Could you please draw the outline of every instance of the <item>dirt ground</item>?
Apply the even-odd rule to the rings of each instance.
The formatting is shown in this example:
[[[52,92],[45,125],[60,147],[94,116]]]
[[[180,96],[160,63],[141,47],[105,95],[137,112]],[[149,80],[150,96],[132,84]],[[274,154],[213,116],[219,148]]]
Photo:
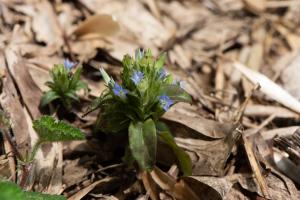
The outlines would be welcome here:
[[[251,199],[295,200],[300,198],[300,59],[300,0],[85,0],[0,0],[0,37],[1,115],[8,115],[10,120],[9,137],[0,137],[0,177],[19,183],[23,171],[19,169],[14,149],[24,156],[38,138],[31,122],[50,111],[39,107],[41,96],[48,88],[44,83],[50,79],[49,70],[56,64],[63,63],[64,57],[80,63],[83,67],[82,81],[88,83],[89,93],[79,92],[80,102],[74,106],[71,113],[57,117],[81,129],[86,135],[86,140],[43,145],[30,169],[24,189],[52,194],[61,194],[71,200],[88,199],[126,200],[139,199],[177,199],[181,200],[208,199],[246,200]],[[178,145],[188,153],[193,163],[193,175],[184,178],[177,167],[173,153],[163,143],[158,147],[157,168],[150,173],[141,173],[133,167],[127,166],[123,161],[125,138],[119,135],[93,134],[92,131],[99,109],[83,117],[92,100],[99,96],[106,87],[98,69],[102,67],[116,80],[120,81],[121,61],[125,54],[133,55],[137,48],[150,49],[156,57],[165,51],[167,57],[166,70],[184,82],[184,87],[194,100],[192,104],[178,103],[163,116],[163,120],[169,125]]]

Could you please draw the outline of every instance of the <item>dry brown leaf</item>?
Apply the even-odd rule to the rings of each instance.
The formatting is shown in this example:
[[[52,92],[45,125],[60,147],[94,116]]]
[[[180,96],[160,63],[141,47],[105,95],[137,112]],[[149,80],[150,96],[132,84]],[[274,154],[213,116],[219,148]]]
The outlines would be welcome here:
[[[81,199],[88,193],[96,187],[102,184],[105,184],[112,181],[116,180],[116,178],[112,177],[106,177],[106,178],[99,180],[93,183],[79,191],[75,194],[68,198],[68,200],[79,200]]]
[[[32,20],[32,27],[36,36],[37,41],[44,42],[48,45],[52,46],[52,45],[56,47],[57,48],[61,47],[63,44],[63,36],[62,31],[58,22],[56,14],[53,9],[52,5],[47,1],[41,1],[37,3],[33,3],[30,5],[33,11],[32,13],[27,14],[31,14]]]
[[[159,200],[159,196],[158,189],[154,181],[149,173],[145,171],[141,173],[141,175],[143,183],[148,195],[150,196],[152,200]]]
[[[116,34],[119,30],[120,29],[118,24],[115,18],[114,19],[111,15],[101,14],[103,15],[100,14],[92,16],[89,17],[84,21],[80,24],[78,26],[73,32],[74,35],[81,39],[100,36],[110,36]]]
[[[171,193],[172,196],[178,200],[188,200],[186,199],[193,200],[200,200],[200,199],[190,187],[182,180],[180,180],[177,182],[173,177],[166,173],[160,170],[159,168],[155,167],[150,173],[152,178],[162,189],[167,191]]]
[[[232,187],[234,183],[238,181],[237,175],[234,175],[230,176],[223,177],[203,176],[194,176],[186,177],[182,178],[196,193],[201,199],[210,200],[224,199]]]
[[[26,121],[24,121],[25,117],[23,109],[23,107],[19,101],[18,94],[10,75],[7,73],[5,78],[2,78],[3,84],[3,92],[1,93],[0,100],[1,105],[6,113],[8,113],[10,118],[11,126],[12,129],[14,134],[17,146],[17,148],[20,152],[21,155],[24,159],[26,154],[29,150],[30,138],[28,132],[28,125]]]
[[[224,168],[227,160],[231,152],[233,147],[240,137],[241,135],[239,128],[235,128],[225,138],[211,141],[207,140],[196,139],[186,138],[182,138],[176,137],[175,139],[177,144],[185,150],[190,156],[192,160],[193,166],[193,175],[213,175],[220,176],[224,174]]]
[[[211,120],[206,119],[193,111],[193,106],[186,106],[184,107],[179,104],[171,108],[170,111],[166,112],[163,118],[168,120],[168,124],[169,124],[172,131],[175,135],[185,137],[191,136],[196,138],[202,136],[215,139],[223,138],[231,132],[234,128],[233,124],[229,123],[221,123]]]
[[[245,4],[246,9],[256,14],[258,14],[262,12],[266,9],[266,0],[243,0],[244,6]]]

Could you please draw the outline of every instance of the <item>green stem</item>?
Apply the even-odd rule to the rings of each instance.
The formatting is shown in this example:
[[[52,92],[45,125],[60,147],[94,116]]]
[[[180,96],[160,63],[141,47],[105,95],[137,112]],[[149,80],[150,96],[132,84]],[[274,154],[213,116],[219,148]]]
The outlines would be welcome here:
[[[31,162],[34,158],[37,152],[37,151],[42,143],[42,141],[40,140],[38,140],[33,147],[33,149],[32,150],[28,161]]]

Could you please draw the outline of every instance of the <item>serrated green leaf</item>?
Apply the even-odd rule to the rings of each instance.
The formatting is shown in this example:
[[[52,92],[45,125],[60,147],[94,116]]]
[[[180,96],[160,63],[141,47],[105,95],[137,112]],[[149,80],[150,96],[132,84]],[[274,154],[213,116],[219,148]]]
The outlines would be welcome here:
[[[64,196],[60,195],[54,195],[46,194],[35,192],[24,192],[25,199],[28,200],[66,200],[66,198]]]
[[[192,174],[192,163],[190,158],[188,154],[183,150],[179,147],[176,144],[172,134],[170,132],[168,128],[164,123],[160,122],[156,122],[156,126],[159,136],[170,146],[177,158],[179,166],[185,176],[193,175]]]
[[[33,123],[33,127],[39,136],[40,141],[45,142],[55,142],[60,141],[77,140],[81,140],[85,138],[84,134],[77,128],[73,127],[70,125],[62,121],[56,121],[53,117],[49,116],[43,116],[39,119],[34,121]]]
[[[24,200],[24,196],[22,190],[15,184],[14,183],[2,180],[0,180],[0,199],[3,200]]]
[[[137,162],[139,166],[142,170],[151,170],[153,167],[155,163],[156,157],[156,152],[157,142],[155,125],[152,119],[149,119],[144,122],[131,122],[130,126],[129,127],[129,144],[132,155]]]
[[[191,103],[192,101],[191,96],[183,89],[180,86],[176,85],[165,85],[163,86],[162,87],[162,93],[168,96],[173,100],[179,102],[186,102]]]
[[[3,200],[65,200],[67,199],[63,196],[59,195],[54,195],[44,194],[36,192],[30,192],[22,191],[21,188],[17,185],[11,182],[7,181],[1,181],[0,179],[0,199]]]
[[[48,104],[54,100],[59,98],[59,95],[55,92],[51,90],[47,92],[42,96],[41,101],[41,105],[42,107]]]

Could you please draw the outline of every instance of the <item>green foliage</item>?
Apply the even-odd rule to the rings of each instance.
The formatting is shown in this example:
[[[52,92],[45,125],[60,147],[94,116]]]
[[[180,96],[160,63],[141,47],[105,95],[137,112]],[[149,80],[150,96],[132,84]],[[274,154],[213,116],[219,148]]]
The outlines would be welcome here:
[[[54,117],[48,116],[43,116],[39,119],[34,121],[33,123],[33,127],[39,136],[39,141],[42,142],[53,142],[62,141],[77,140],[81,140],[85,138],[83,133],[77,128],[73,127],[70,125],[62,121],[58,121],[53,118]]]
[[[133,156],[139,165],[141,169],[151,169],[155,163],[156,153],[156,146],[157,141],[156,134],[156,130],[155,125],[152,119],[149,119],[144,122],[131,122],[130,126],[129,127],[129,145]]]
[[[129,139],[129,144],[130,154],[126,154],[128,160],[128,155],[132,156],[142,170],[151,170],[155,163],[155,159],[157,140],[156,124],[161,116],[172,106],[178,102],[191,102],[191,97],[182,87],[181,82],[175,81],[172,76],[163,69],[165,58],[164,54],[157,59],[153,57],[150,50],[144,51],[137,50],[134,58],[126,54],[122,60],[123,70],[121,76],[122,84],[116,83],[102,68],[100,71],[108,88],[91,104],[90,110],[94,110],[100,108],[101,111],[98,116],[96,123],[96,128],[106,133],[118,133],[128,131]],[[189,174],[191,170],[190,160],[187,154],[177,146],[169,132],[163,131],[161,135],[174,151],[178,158],[181,168],[185,174]]]
[[[52,80],[45,83],[51,89],[48,91],[42,96],[41,101],[41,106],[44,106],[48,104],[57,99],[58,99],[67,110],[70,110],[73,102],[79,100],[78,96],[77,95],[77,91],[83,89],[87,90],[87,84],[81,81],[80,82],[80,77],[82,69],[82,67],[78,67],[74,73],[70,72],[70,67],[67,67],[62,64],[58,64],[60,65],[55,65],[50,72],[50,73]]]
[[[45,194],[34,192],[27,192],[23,191],[15,184],[11,182],[0,180],[0,199],[3,200],[65,200],[67,199],[63,196],[59,195],[53,195]]]
[[[177,158],[181,171],[187,176],[192,175],[192,163],[190,158],[185,151],[184,151],[179,147],[177,145],[174,140],[173,136],[166,125],[167,124],[165,124],[161,122],[157,122],[156,125],[157,130],[158,134],[162,140],[168,144],[173,151]]]

